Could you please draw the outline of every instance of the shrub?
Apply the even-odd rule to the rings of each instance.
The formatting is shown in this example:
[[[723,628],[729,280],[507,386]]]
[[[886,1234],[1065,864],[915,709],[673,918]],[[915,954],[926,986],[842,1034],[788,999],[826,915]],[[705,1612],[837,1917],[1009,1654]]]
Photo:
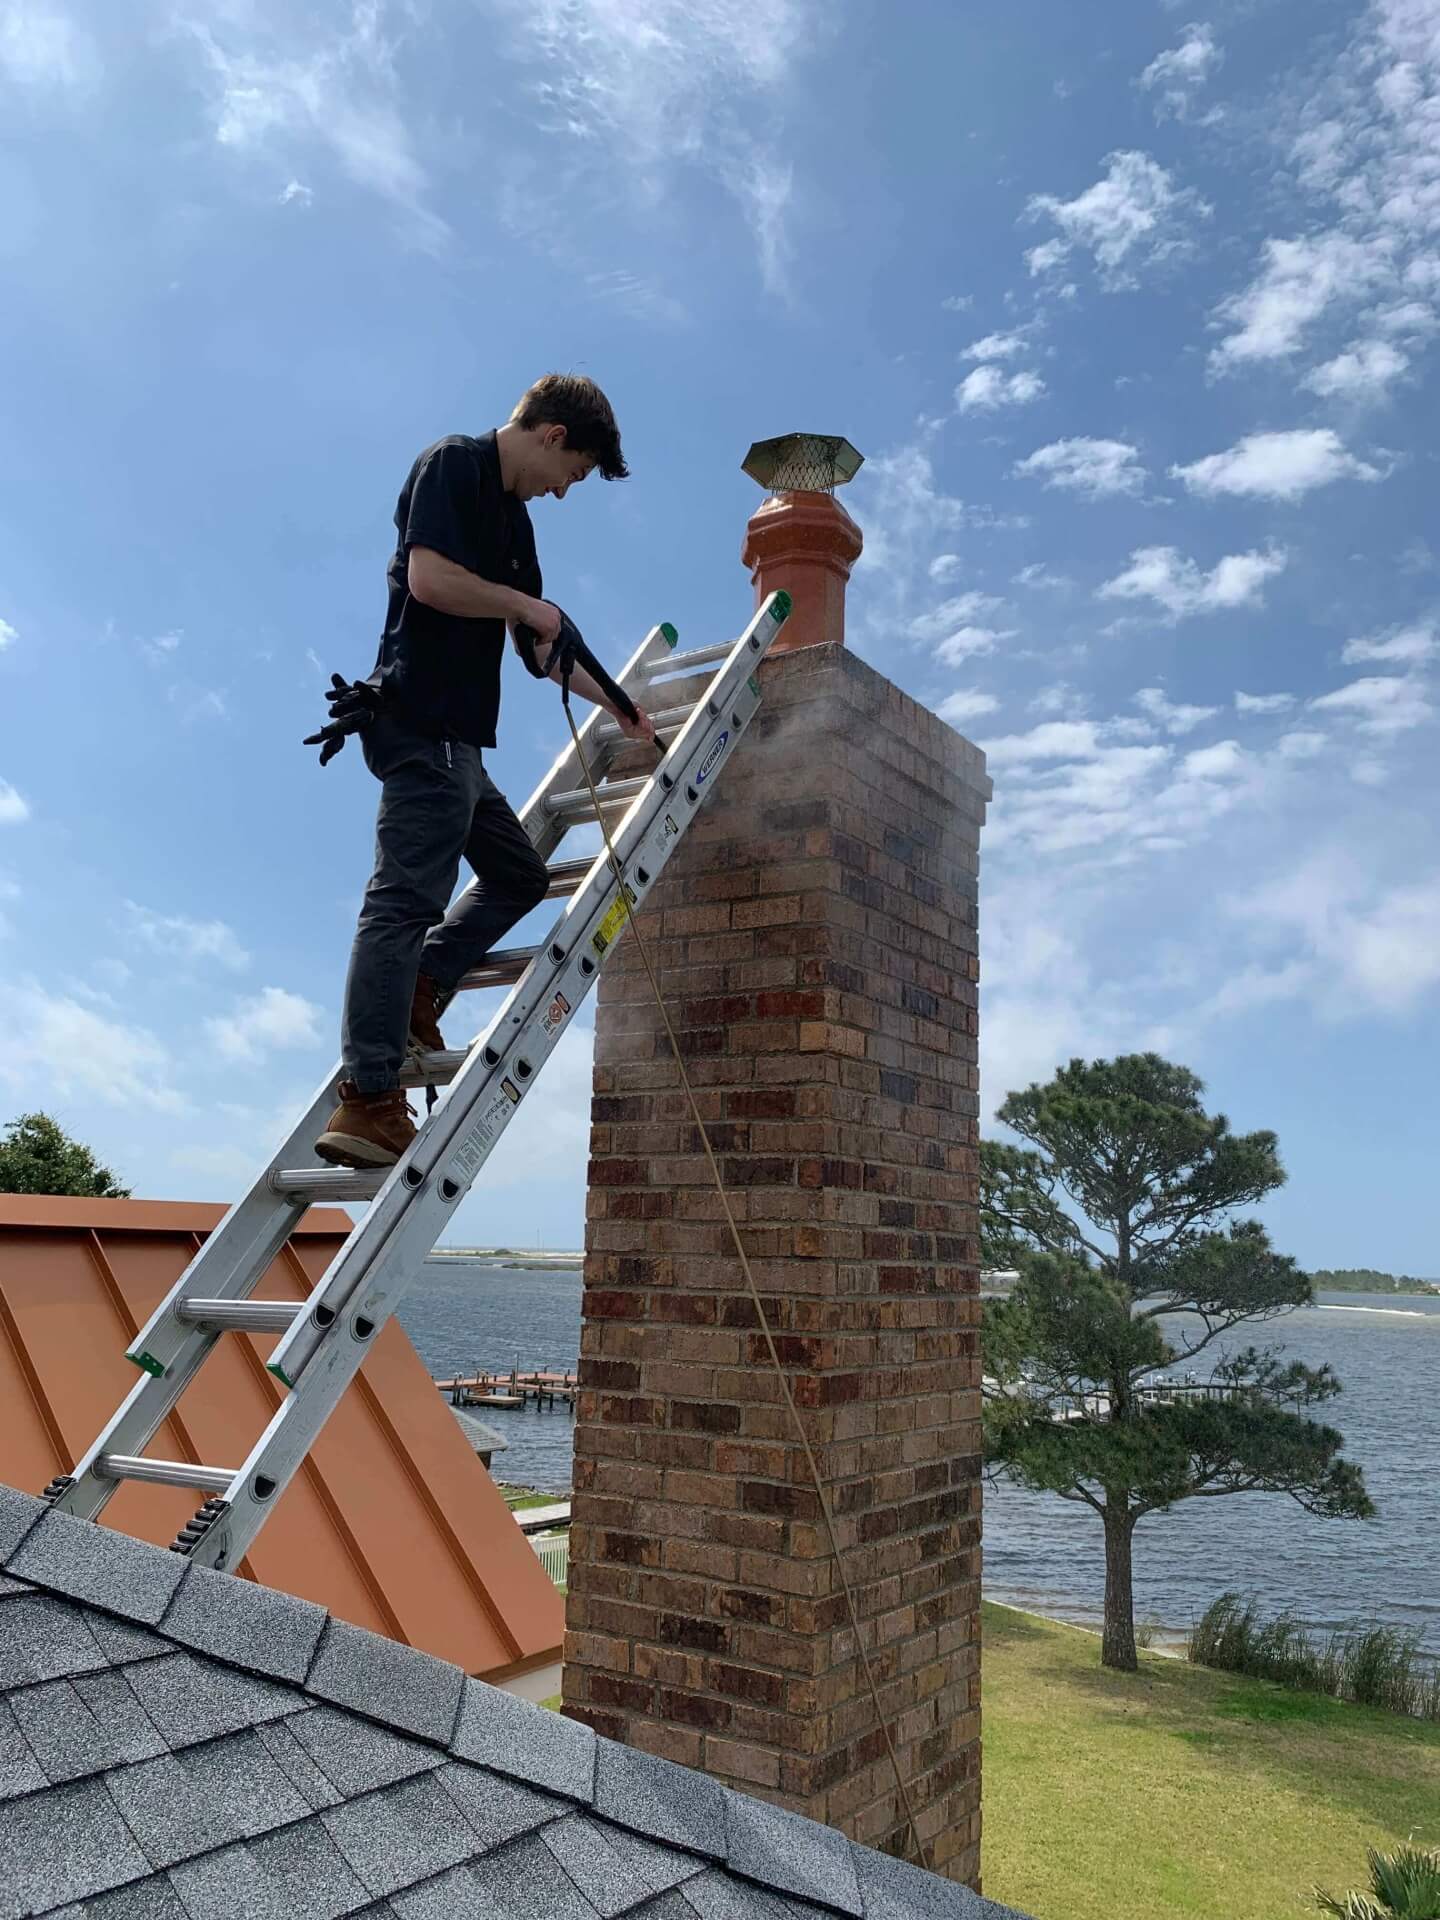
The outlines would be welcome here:
[[[1333,1632],[1319,1645],[1293,1615],[1283,1612],[1265,1622],[1254,1601],[1228,1591],[1211,1604],[1191,1634],[1188,1651],[1191,1662],[1263,1679],[1291,1688],[1322,1693],[1347,1702],[1426,1719],[1440,1719],[1440,1667],[1420,1651],[1418,1636],[1382,1626],[1358,1626]]]
[[[1315,1899],[1320,1912],[1347,1920],[1440,1920],[1440,1849],[1424,1851],[1409,1844],[1385,1855],[1372,1848],[1366,1851],[1370,1872],[1370,1891],[1351,1891],[1340,1899],[1317,1888]]]

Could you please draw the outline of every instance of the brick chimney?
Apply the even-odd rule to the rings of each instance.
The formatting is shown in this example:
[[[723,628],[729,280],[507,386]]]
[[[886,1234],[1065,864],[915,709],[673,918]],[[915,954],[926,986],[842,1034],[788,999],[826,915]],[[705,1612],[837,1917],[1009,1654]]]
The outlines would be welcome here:
[[[785,587],[796,611],[761,672],[765,702],[725,775],[647,901],[643,926],[830,1499],[889,1724],[932,1866],[972,1882],[979,1864],[979,1479],[976,992],[976,866],[988,786],[981,753],[843,646],[844,589],[862,535],[830,492],[786,487],[753,515],[742,552],[760,595]],[[901,1854],[912,1848],[803,1453],[791,1429],[632,938],[621,942],[599,986],[564,1693],[565,1712],[618,1739],[688,1764]]]

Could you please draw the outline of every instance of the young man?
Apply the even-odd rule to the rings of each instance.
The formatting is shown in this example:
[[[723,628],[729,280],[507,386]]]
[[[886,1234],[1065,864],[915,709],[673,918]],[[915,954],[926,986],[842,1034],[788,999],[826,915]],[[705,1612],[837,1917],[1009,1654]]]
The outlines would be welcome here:
[[[322,1160],[352,1167],[381,1167],[398,1161],[415,1136],[415,1124],[398,1076],[409,1049],[442,1050],[437,1018],[464,974],[546,895],[547,867],[482,765],[482,750],[495,747],[505,629],[528,628],[538,637],[534,655],[542,667],[561,631],[561,612],[545,599],[527,502],[544,497],[562,498],[597,468],[607,481],[628,476],[612,408],[595,382],[581,376],[549,374],[525,392],[506,425],[477,437],[451,435],[421,453],[406,482],[396,508],[397,546],[388,570],[389,604],[377,665],[361,693],[373,714],[361,734],[367,766],[381,782],[375,865],[361,908],[345,992],[339,1107],[315,1146]],[[642,711],[632,720],[617,711],[582,665],[570,674],[573,690],[614,712],[627,736],[654,741],[653,725]],[[476,873],[475,883],[449,907],[462,855]]]

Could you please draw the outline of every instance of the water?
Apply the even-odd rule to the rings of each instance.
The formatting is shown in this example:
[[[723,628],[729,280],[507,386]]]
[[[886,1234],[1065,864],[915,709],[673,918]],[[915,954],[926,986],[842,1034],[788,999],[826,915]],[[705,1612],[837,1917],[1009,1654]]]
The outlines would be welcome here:
[[[1190,1502],[1141,1522],[1135,1538],[1136,1615],[1182,1631],[1227,1587],[1254,1593],[1266,1609],[1288,1608],[1321,1629],[1363,1617],[1418,1631],[1428,1649],[1440,1654],[1440,1432],[1435,1383],[1440,1376],[1440,1299],[1324,1293],[1315,1305],[1229,1342],[1233,1345],[1274,1343],[1311,1366],[1330,1360],[1347,1390],[1317,1414],[1346,1435],[1346,1456],[1360,1464],[1380,1516],[1366,1523],[1313,1519],[1282,1495],[1246,1495]],[[519,1272],[434,1261],[399,1315],[431,1373],[443,1375],[489,1366],[574,1367],[579,1356],[580,1274]],[[1087,1624],[1099,1624],[1103,1594],[1102,1529],[1088,1509],[1003,1486],[985,1493],[985,1587],[988,1596]],[[486,1413],[510,1444],[494,1461],[497,1477],[561,1493],[570,1486],[572,1423],[568,1410]]]
[[[1440,1655],[1440,1433],[1435,1384],[1440,1372],[1440,1298],[1332,1293],[1266,1327],[1232,1336],[1227,1346],[1274,1345],[1311,1366],[1330,1360],[1346,1390],[1314,1415],[1344,1433],[1345,1456],[1361,1466],[1379,1517],[1369,1522],[1314,1519],[1283,1495],[1253,1494],[1189,1501],[1140,1522],[1135,1533],[1135,1617],[1185,1632],[1216,1595],[1230,1587],[1256,1596],[1264,1610],[1289,1609],[1310,1625],[1326,1628],[1363,1618],[1418,1632],[1426,1649]],[[1065,1501],[1002,1487],[986,1490],[984,1579],[987,1596],[1090,1625],[1099,1625],[1103,1600],[1102,1532],[1096,1516]],[[1206,1377],[1209,1350],[1189,1364]],[[1172,1337],[1185,1327],[1179,1319],[1169,1323]]]
[[[579,1361],[581,1282],[579,1271],[536,1272],[484,1267],[463,1260],[428,1261],[424,1279],[403,1302],[398,1317],[430,1372],[437,1377],[473,1374],[478,1368],[574,1369]],[[492,1464],[496,1479],[564,1494],[571,1485],[573,1419],[569,1409],[527,1410],[478,1409],[479,1416],[507,1439],[506,1451],[495,1455]]]

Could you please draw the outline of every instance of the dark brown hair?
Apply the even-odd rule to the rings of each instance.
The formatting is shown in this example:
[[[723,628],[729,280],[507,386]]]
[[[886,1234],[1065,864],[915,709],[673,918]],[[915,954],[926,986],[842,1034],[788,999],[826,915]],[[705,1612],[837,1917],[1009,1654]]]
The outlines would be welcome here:
[[[629,470],[622,453],[619,432],[611,404],[596,383],[584,375],[548,373],[531,385],[518,401],[511,417],[512,423],[526,429],[556,424],[564,427],[568,449],[592,456],[606,481],[627,478]]]

